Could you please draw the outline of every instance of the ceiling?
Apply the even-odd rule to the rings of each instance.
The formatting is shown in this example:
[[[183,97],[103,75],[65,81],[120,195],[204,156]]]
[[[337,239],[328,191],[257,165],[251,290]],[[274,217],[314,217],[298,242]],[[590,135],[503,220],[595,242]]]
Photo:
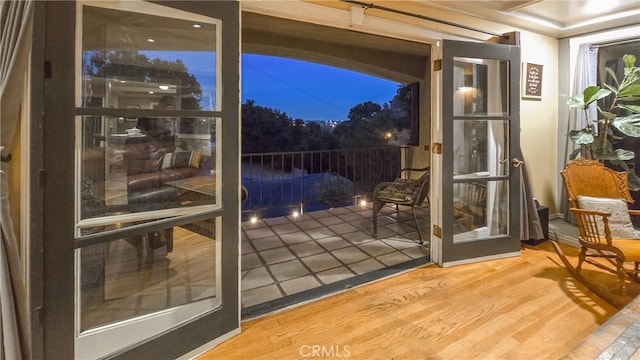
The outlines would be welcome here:
[[[567,37],[628,25],[640,25],[640,0],[526,0],[522,1],[510,0],[465,0],[414,0],[414,4],[423,6],[427,12],[429,7],[438,8],[474,16],[483,19],[503,23],[557,38]],[[640,37],[640,34],[629,34],[631,36]],[[386,4],[392,5],[393,1],[387,1]]]
[[[451,12],[460,13],[464,23],[466,17],[471,23],[473,18],[479,19],[477,28],[488,28],[501,26],[492,26],[491,22],[503,24],[512,27],[558,38],[563,38],[630,25],[640,25],[640,0],[341,0],[337,1],[315,0],[304,0],[316,4],[348,10],[351,6],[361,6],[366,8],[367,14],[385,16],[383,8],[401,13],[408,19],[413,15],[417,17],[430,18],[447,22],[452,21]],[[640,37],[640,34],[629,34],[629,36]]]

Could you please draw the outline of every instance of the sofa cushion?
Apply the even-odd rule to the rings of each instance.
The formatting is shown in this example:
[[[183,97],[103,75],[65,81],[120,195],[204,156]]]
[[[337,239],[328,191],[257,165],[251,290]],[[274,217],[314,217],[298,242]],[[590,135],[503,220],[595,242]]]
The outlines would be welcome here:
[[[163,158],[161,168],[164,170],[172,168],[180,168],[185,167],[200,168],[201,156],[202,158],[201,152],[196,150],[178,150],[171,153],[166,153]]]
[[[188,167],[190,163],[190,160],[192,153],[191,151],[177,151],[173,153],[172,162],[172,168],[175,168]]]
[[[612,238],[625,238],[629,239],[636,238],[640,238],[640,234],[633,227],[633,225],[630,219],[629,212],[626,201],[620,198],[615,198],[593,197],[581,195],[577,197],[579,207],[582,209],[599,211],[608,213],[612,213],[608,220]],[[604,227],[601,223],[597,225],[599,233],[604,233]]]

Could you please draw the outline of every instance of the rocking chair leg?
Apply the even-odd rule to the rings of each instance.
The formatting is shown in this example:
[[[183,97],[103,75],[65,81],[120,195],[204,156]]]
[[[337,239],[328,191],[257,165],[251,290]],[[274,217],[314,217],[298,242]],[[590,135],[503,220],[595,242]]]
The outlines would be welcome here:
[[[625,276],[625,271],[623,266],[624,262],[620,259],[616,259],[617,273],[619,279],[621,284],[621,289],[623,292],[626,291]]]
[[[583,246],[579,254],[579,260],[576,269],[579,274],[581,270],[581,267],[586,257],[586,255],[587,249]]]

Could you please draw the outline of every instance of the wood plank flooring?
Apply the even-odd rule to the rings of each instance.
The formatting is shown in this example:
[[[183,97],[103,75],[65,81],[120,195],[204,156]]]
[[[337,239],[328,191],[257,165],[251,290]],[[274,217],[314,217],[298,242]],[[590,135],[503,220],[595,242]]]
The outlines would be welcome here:
[[[521,257],[446,268],[427,266],[313,302],[242,323],[242,333],[202,355],[199,359],[288,359],[311,358],[388,359],[560,359],[617,311],[573,279],[563,267],[549,242],[534,247],[524,246]],[[565,253],[575,259],[577,250],[564,246]],[[616,282],[615,276],[611,275],[611,281]]]

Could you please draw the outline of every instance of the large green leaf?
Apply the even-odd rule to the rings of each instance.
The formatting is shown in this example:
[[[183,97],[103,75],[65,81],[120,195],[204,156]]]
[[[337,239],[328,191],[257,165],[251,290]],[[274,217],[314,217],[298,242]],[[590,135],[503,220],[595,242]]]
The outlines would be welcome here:
[[[640,84],[633,84],[620,89],[618,93],[618,97],[621,98],[636,97],[640,97]]]
[[[630,67],[634,67],[636,62],[636,56],[631,54],[625,54],[622,59],[625,64],[625,67],[629,68]]]
[[[614,119],[617,115],[613,113],[601,110],[600,113],[606,120],[610,120]]]
[[[623,169],[627,173],[628,183],[629,187],[631,191],[636,191],[640,190],[640,177],[637,176],[634,169],[630,167],[626,161],[611,161],[611,163]]]
[[[617,88],[609,84],[603,84],[604,87],[608,89],[614,93],[616,93],[618,91]]]
[[[632,151],[621,149],[615,149],[614,151],[600,152],[596,152],[596,158],[603,160],[615,161],[618,160],[632,160],[635,156],[634,152]]]
[[[615,118],[610,122],[613,126],[624,134],[628,136],[635,137],[640,137],[640,114],[633,114],[626,117],[619,117]]]
[[[629,97],[619,98],[618,101],[631,102],[635,102],[640,101],[640,96],[627,96]]]
[[[618,104],[618,107],[628,110],[634,113],[640,113],[640,105],[632,105],[622,104]]]
[[[583,101],[582,96],[571,96],[567,101],[567,105],[571,107],[575,107],[583,109],[587,108],[586,107]]]
[[[569,136],[572,141],[577,145],[588,145],[593,143],[594,141],[594,137],[592,131],[582,129],[580,130],[572,130],[569,132]]]
[[[611,88],[613,92],[617,92],[617,88],[619,88],[620,84],[617,78],[617,76],[616,74],[611,68],[607,67],[605,69],[614,81],[617,87],[615,88],[614,89],[612,85],[604,85],[607,86],[609,88]]]
[[[586,106],[598,100],[608,96],[613,92],[607,89],[602,89],[598,86],[589,86],[584,90],[583,95],[583,102]]]
[[[576,159],[578,155],[582,153],[582,146],[576,149],[569,155],[569,159],[574,160],[572,159]]]

